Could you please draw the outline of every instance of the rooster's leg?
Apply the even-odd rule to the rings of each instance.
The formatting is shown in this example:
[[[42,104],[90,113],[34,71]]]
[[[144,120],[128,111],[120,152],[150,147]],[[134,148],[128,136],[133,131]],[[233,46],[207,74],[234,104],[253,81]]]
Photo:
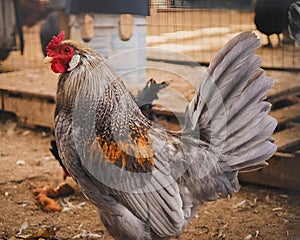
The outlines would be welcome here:
[[[283,46],[282,39],[281,41],[280,34],[277,34],[278,42],[278,46],[281,47]]]
[[[268,34],[267,37],[268,43],[262,47],[266,48],[272,48],[273,47],[271,42],[270,37]]]

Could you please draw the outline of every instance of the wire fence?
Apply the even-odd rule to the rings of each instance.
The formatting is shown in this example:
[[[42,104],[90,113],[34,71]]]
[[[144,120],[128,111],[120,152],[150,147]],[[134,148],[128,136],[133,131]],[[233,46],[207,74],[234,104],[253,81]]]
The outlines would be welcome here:
[[[290,38],[286,27],[279,36],[282,41],[282,45],[278,40],[276,34],[269,36],[274,47],[264,47],[268,42],[267,36],[258,31],[254,22],[255,12],[255,1],[247,0],[215,0],[211,1],[205,0],[153,0],[151,3],[151,15],[148,19],[147,26],[148,31],[147,38],[147,42],[148,46],[162,47],[178,51],[192,57],[195,61],[208,64],[212,58],[219,49],[231,38],[238,33],[246,31],[254,31],[261,40],[261,46],[257,52],[262,58],[264,67],[279,70],[300,70],[300,50],[296,48]]]
[[[254,13],[255,0],[151,0],[150,7],[150,16],[147,17],[147,33],[146,42],[148,47],[156,47],[169,49],[186,55],[198,62],[202,64],[208,64],[219,49],[231,38],[237,34],[244,31],[254,31],[261,40],[262,47],[256,52],[262,57],[263,63],[263,67],[278,70],[290,70],[288,71],[300,70],[300,50],[295,47],[286,30],[279,36],[284,40],[284,44],[280,45],[276,35],[271,35],[271,40],[273,44],[273,48],[266,48],[262,46],[268,43],[267,36],[258,31],[254,21],[255,11]],[[12,51],[6,59],[0,62],[0,72],[13,71],[20,70],[26,68],[36,68],[42,66],[43,56],[40,39],[40,27],[46,16],[41,17],[33,26],[23,26],[24,38],[24,52],[22,56],[19,51]],[[162,60],[180,61],[180,59],[169,59],[168,54],[156,56],[150,54],[147,58],[159,58]],[[49,5],[49,1],[40,1],[45,8]]]

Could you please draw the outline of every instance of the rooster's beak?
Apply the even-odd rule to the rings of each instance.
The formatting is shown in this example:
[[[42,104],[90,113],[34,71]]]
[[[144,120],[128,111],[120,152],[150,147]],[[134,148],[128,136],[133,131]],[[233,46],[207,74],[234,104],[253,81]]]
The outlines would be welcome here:
[[[53,58],[48,56],[47,55],[44,59],[44,64],[47,64],[52,63]]]

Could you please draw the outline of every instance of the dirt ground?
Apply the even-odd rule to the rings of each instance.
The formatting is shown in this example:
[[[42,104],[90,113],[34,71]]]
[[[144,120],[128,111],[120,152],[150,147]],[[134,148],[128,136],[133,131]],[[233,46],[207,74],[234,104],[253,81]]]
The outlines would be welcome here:
[[[52,132],[46,129],[28,129],[19,127],[14,118],[5,114],[1,114],[0,129],[0,137],[1,141],[0,150],[0,162],[1,166],[0,175],[0,239],[19,239],[23,239],[45,228],[49,227],[54,231],[51,235],[41,234],[39,239],[97,239],[112,240],[97,217],[95,207],[88,202],[80,192],[75,183],[70,178],[65,181],[76,190],[72,195],[55,199],[62,207],[62,211],[56,212],[44,212],[35,202],[34,189],[44,184],[51,183],[55,186],[63,181],[61,168],[49,151],[49,143],[52,138]],[[231,199],[222,200],[205,204],[199,207],[197,215],[183,232],[181,239],[186,240],[210,239],[235,240],[263,239],[268,240],[300,239],[300,193],[260,186],[247,185],[243,183],[240,192],[233,195]]]

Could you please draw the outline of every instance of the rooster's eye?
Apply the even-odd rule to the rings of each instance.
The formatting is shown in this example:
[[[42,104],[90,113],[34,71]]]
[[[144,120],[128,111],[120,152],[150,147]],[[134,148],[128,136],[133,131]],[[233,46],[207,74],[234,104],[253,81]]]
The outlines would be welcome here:
[[[70,48],[66,47],[68,48],[66,48],[63,50],[67,53],[70,52]]]

